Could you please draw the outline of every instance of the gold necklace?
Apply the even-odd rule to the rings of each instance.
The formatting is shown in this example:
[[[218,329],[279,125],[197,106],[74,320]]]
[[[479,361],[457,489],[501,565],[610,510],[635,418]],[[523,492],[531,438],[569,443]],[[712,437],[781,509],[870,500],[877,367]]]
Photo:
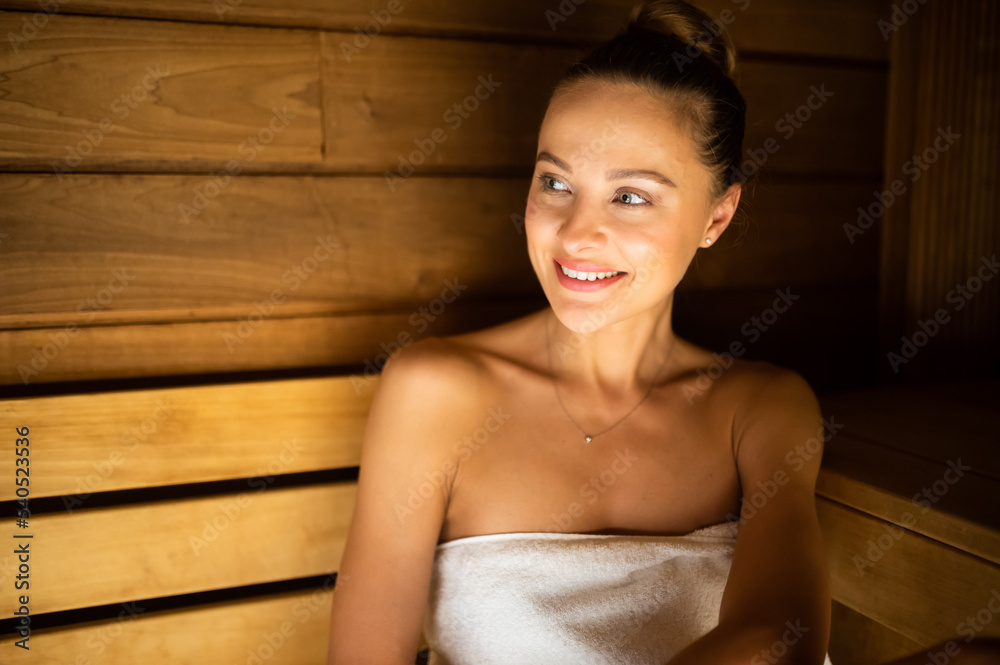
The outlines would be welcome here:
[[[562,409],[569,419],[583,435],[586,443],[590,443],[594,438],[607,432],[620,424],[626,419],[649,397],[664,366],[669,358],[669,354],[661,364],[642,399],[629,410],[624,416],[608,427],[601,431],[594,434],[587,434],[585,430],[580,426],[567,409],[560,396],[557,383],[555,379],[554,368],[551,351],[551,336],[548,325],[545,325],[546,335],[546,344],[550,368],[550,372],[554,390],[558,401]]]

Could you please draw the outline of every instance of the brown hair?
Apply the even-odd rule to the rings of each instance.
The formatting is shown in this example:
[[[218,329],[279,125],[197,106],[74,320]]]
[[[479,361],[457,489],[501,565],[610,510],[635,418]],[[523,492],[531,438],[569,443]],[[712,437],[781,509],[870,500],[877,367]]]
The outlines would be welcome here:
[[[633,8],[625,29],[617,36],[598,47],[571,68],[555,88],[552,100],[566,93],[576,82],[593,80],[633,86],[668,100],[682,119],[691,128],[701,161],[712,172],[717,196],[735,182],[744,180],[739,167],[745,127],[745,102],[734,81],[736,65],[735,47],[722,25],[700,10],[681,0],[649,0]]]

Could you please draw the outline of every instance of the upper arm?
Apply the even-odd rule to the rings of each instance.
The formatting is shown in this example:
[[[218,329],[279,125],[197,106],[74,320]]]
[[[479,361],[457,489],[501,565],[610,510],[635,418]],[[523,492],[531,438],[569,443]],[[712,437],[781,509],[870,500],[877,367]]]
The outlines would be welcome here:
[[[449,354],[440,340],[426,340],[406,348],[385,366],[367,421],[361,456],[356,504],[334,591],[329,654],[329,663],[413,663],[420,637],[420,624],[427,601],[434,554],[441,529],[456,464],[447,444],[459,438],[467,402],[474,398],[468,362]]]
[[[785,622],[809,629],[797,644],[814,662],[822,662],[829,633],[830,594],[826,557],[815,509],[815,485],[820,466],[824,431],[819,404],[809,384],[797,373],[764,363],[749,383],[747,397],[735,413],[733,427],[734,446],[742,489],[743,505],[736,548],[720,614],[720,624],[775,626],[779,636],[785,633]]]

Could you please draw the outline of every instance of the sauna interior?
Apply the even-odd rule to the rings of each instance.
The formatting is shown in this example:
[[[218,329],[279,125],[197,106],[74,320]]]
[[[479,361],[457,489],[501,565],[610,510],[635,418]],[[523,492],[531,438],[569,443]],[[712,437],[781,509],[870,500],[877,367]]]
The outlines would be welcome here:
[[[29,0],[0,0],[0,416],[3,434],[0,662],[13,664],[325,663],[331,593],[352,511],[366,413],[387,356],[421,338],[479,329],[546,306],[525,251],[523,216],[542,112],[552,85],[575,59],[619,29],[630,0],[338,0]],[[741,341],[747,359],[769,361],[801,372],[817,392],[829,427],[816,499],[833,580],[833,663],[874,665],[952,638],[1000,637],[1000,547],[998,173],[1000,163],[999,6],[988,0],[696,0],[731,32],[741,55],[739,84],[749,104],[743,170],[750,177],[738,224],[696,258],[677,293],[673,326],[680,335],[720,353]],[[30,482],[16,483],[18,465],[30,466]],[[28,563],[14,550],[30,542]]]

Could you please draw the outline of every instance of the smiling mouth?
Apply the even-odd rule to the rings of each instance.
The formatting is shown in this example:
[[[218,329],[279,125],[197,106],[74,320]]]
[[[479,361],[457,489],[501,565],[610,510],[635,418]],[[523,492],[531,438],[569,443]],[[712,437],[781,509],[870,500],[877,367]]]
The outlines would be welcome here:
[[[571,268],[562,264],[559,260],[553,259],[558,281],[563,287],[571,291],[587,293],[600,291],[613,285],[626,278],[628,272],[609,270],[583,270]],[[566,259],[570,265],[574,265],[578,268],[601,268],[601,265],[574,261]]]
[[[616,271],[612,272],[589,272],[572,270],[560,264],[559,265],[563,274],[570,278],[582,281],[595,281],[612,278],[624,273]]]

